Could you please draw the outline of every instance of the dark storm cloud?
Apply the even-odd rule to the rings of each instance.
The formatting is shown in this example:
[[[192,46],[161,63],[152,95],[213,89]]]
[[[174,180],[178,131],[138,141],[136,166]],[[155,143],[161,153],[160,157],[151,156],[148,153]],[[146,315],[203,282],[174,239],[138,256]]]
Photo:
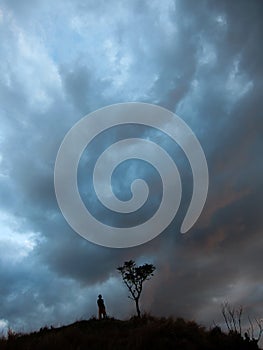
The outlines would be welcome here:
[[[1,319],[8,321],[11,326],[25,330],[53,323],[68,323],[79,317],[88,317],[96,313],[95,302],[98,293],[104,293],[110,312],[117,317],[127,317],[133,311],[115,268],[125,260],[133,258],[140,262],[151,261],[157,266],[156,276],[146,286],[143,303],[145,309],[161,315],[178,315],[197,319],[208,324],[219,318],[220,303],[228,298],[232,303],[243,304],[251,314],[262,315],[262,184],[262,71],[263,51],[260,44],[263,32],[261,16],[263,2],[254,0],[249,2],[207,1],[152,1],[123,3],[118,1],[60,2],[25,2],[5,1],[0,8],[0,54],[1,58],[0,103],[1,126],[0,133],[0,167],[1,221],[2,231],[0,235]],[[207,203],[199,220],[189,233],[182,235],[178,233],[189,195],[184,200],[181,210],[167,230],[151,242],[135,248],[122,250],[99,247],[84,240],[70,229],[61,214],[56,203],[53,185],[53,171],[57,150],[65,134],[73,124],[86,114],[100,107],[123,101],[141,101],[159,104],[175,112],[187,122],[199,138],[207,156],[210,175],[210,188]],[[192,189],[190,172],[182,161],[182,174],[186,175],[184,193]],[[142,136],[160,139],[171,151],[176,153],[168,141],[150,131],[141,131]],[[95,146],[89,158],[96,158],[100,148]],[[117,137],[113,135],[103,139],[104,146]],[[124,131],[117,133],[118,137],[126,137]],[[151,172],[144,169],[144,175],[149,177]]]

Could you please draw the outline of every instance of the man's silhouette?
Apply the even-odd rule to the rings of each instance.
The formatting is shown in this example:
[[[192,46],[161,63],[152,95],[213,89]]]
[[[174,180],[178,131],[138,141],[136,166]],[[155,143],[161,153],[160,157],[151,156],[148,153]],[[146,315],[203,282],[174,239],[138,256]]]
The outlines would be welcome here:
[[[103,318],[104,319],[105,319],[107,315],[106,314],[106,310],[105,306],[104,301],[102,298],[102,295],[98,295],[97,306],[98,304],[98,312],[99,320]]]

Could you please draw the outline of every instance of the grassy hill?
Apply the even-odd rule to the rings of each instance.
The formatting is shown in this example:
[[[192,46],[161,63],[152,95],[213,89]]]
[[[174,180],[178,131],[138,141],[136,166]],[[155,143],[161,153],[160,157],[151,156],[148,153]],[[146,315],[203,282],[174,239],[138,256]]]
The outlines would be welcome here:
[[[257,345],[250,342],[246,342],[240,335],[234,333],[230,334],[225,334],[218,327],[208,330],[192,321],[186,321],[182,319],[162,318],[157,318],[149,316],[139,319],[133,318],[127,321],[116,320],[114,319],[100,320],[92,319],[85,321],[79,321],[70,325],[58,328],[44,328],[36,332],[28,334],[16,334],[10,331],[7,339],[0,339],[0,349],[5,349],[14,350],[18,349],[25,350],[42,350],[51,349],[62,350],[80,350],[84,349],[95,350],[99,349],[112,350],[118,350],[129,349],[133,350],[142,349],[148,349],[155,350],[164,349],[193,350],[198,349],[203,350],[226,349],[233,350],[258,349]]]

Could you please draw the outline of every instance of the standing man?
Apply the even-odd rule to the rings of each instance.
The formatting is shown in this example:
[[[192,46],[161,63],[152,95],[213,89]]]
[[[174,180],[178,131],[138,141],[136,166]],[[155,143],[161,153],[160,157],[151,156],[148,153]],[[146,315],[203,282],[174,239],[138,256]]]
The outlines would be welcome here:
[[[103,319],[101,318],[105,319],[107,315],[106,316],[106,311],[104,301],[102,298],[102,295],[98,295],[97,306],[98,304],[98,312],[99,320]]]

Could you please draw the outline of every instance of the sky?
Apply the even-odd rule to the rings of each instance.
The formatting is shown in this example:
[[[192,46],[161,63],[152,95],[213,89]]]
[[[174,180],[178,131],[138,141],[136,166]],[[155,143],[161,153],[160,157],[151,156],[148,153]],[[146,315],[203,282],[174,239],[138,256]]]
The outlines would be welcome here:
[[[0,229],[0,332],[5,332],[8,327],[20,331],[34,330],[47,325],[58,326],[97,315],[96,301],[98,293],[103,295],[109,316],[126,319],[135,314],[134,306],[115,267],[132,258],[138,263],[152,263],[157,267],[154,277],[145,283],[141,303],[142,310],[158,316],[179,316],[195,320],[207,326],[222,322],[221,303],[227,300],[234,306],[243,305],[245,314],[259,318],[263,316],[262,233],[263,220],[262,213],[263,198],[262,171],[263,50],[261,42],[263,33],[263,2],[259,0],[219,1],[170,0],[156,1],[48,0],[3,0],[0,4]],[[155,239],[138,247],[118,249],[103,247],[89,242],[73,231],[64,218],[57,204],[54,188],[54,167],[57,153],[64,136],[74,124],[90,112],[112,104],[131,101],[151,103],[164,107],[180,116],[191,128],[200,141],[207,159],[210,181],[207,200],[201,216],[189,232],[182,235],[179,228],[192,192],[191,172],[185,159],[171,141],[147,128],[114,129],[102,135],[84,154],[80,163],[79,187],[94,213],[110,224],[120,224],[126,220],[102,210],[92,193],[88,159],[94,160],[106,145],[130,133],[154,140],[173,154],[178,162],[183,182],[183,201],[172,223]],[[151,204],[140,218],[149,216],[156,208],[159,197],[154,191],[160,178],[147,165],[134,161],[116,169],[115,186],[125,201],[129,196],[131,178],[142,177],[149,181]],[[131,222],[139,219],[133,216]]]

